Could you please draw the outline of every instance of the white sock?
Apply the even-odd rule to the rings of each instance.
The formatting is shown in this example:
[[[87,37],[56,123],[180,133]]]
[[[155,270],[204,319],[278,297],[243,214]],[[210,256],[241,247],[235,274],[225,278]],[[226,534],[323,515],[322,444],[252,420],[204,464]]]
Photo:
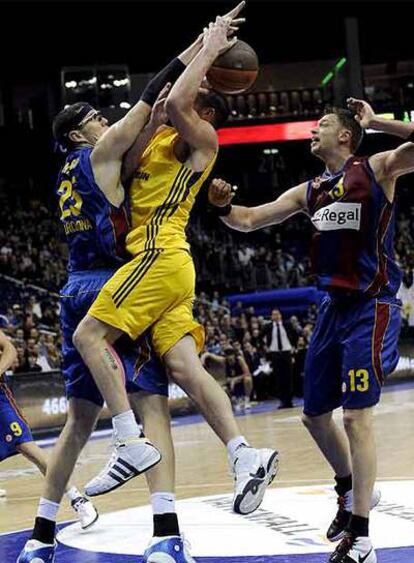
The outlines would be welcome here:
[[[51,521],[56,522],[58,510],[59,510],[60,504],[54,502],[47,499],[41,497],[39,503],[37,515],[39,517],[41,517]]]
[[[83,496],[78,489],[74,486],[70,488],[65,494],[67,497],[71,502]]]
[[[154,514],[176,513],[175,504],[175,494],[168,492],[159,492],[151,494],[151,502],[153,513]]]
[[[121,440],[132,437],[132,436],[136,437],[140,436],[141,432],[134,415],[133,411],[130,410],[118,415],[113,417],[113,427],[116,437]]]
[[[249,445],[248,441],[244,438],[246,437],[240,435],[230,440],[227,444],[227,449],[231,460],[233,461],[235,457],[235,453],[238,447],[243,444],[247,446]]]

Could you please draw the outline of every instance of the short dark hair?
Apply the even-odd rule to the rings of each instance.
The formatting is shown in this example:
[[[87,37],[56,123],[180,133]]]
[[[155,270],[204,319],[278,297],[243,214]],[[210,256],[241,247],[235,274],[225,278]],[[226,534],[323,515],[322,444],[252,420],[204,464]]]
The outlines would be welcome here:
[[[71,131],[77,128],[77,127],[82,120],[93,108],[88,102],[78,102],[77,103],[67,106],[57,114],[53,121],[52,129],[55,141],[67,149],[73,148],[76,144],[71,141],[68,136]]]
[[[201,108],[212,107],[215,111],[215,116],[213,125],[217,129],[223,126],[226,122],[230,114],[230,108],[228,103],[225,97],[217,92],[212,90],[200,92],[198,96],[198,102]]]
[[[351,134],[351,146],[350,146],[352,153],[356,152],[361,143],[363,136],[363,130],[359,123],[355,119],[355,113],[349,110],[344,108],[334,107],[327,107],[324,112],[324,115],[330,114],[334,114],[338,119],[341,125],[346,129],[350,130]]]

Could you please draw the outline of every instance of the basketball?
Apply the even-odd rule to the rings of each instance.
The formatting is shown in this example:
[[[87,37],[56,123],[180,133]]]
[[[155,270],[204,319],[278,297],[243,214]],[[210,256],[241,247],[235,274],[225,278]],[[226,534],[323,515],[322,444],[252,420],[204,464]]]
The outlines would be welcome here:
[[[253,85],[257,77],[259,68],[259,63],[257,55],[253,48],[244,41],[238,40],[232,47],[217,58],[208,72],[207,77],[208,81],[213,89],[225,94],[237,94],[245,91]]]

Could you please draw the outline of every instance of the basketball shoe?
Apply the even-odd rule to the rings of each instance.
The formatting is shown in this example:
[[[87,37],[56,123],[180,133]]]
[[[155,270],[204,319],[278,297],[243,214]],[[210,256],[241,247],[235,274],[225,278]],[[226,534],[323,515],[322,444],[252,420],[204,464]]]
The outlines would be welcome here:
[[[99,517],[98,511],[97,510],[92,503],[92,502],[85,497],[78,497],[71,502],[71,506],[77,514],[81,527],[84,530],[88,529],[96,523]]]
[[[327,532],[327,539],[332,542],[338,541],[344,537],[346,528],[350,520],[352,513],[353,495],[353,491],[351,490],[343,495],[338,497],[337,501],[338,505],[338,511]],[[371,509],[375,508],[379,503],[381,498],[381,490],[374,490],[371,501]]]
[[[328,561],[330,563],[377,563],[377,558],[373,547],[369,537],[358,537],[347,531],[344,537],[334,552],[330,557]]]
[[[54,556],[56,548],[56,542],[52,545],[42,543],[37,540],[31,539],[26,542],[24,547],[17,560],[17,563],[52,563],[56,560]]]
[[[233,509],[236,513],[243,514],[248,514],[256,510],[260,505],[263,499],[267,486],[272,482],[276,475],[278,470],[278,452],[270,449],[257,449],[241,444],[236,451],[236,455],[233,465],[233,470],[235,482],[235,491],[233,501]]]
[[[147,439],[137,437],[122,442],[118,440],[115,444],[110,458],[105,468],[85,486],[85,491],[87,495],[92,497],[104,494],[116,489],[135,477],[146,471],[157,464],[161,459],[161,455],[157,448]]]
[[[181,536],[169,536],[165,537],[153,537],[143,556],[143,563],[196,563],[189,552],[189,543]]]

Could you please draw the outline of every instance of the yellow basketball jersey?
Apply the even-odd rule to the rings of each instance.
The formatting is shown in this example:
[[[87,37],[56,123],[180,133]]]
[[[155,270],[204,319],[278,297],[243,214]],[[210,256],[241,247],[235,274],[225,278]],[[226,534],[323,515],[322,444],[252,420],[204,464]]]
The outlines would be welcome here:
[[[132,227],[126,241],[128,251],[134,255],[146,250],[177,248],[189,249],[189,245],[186,239],[185,230],[197,193],[213,167],[217,154],[215,154],[208,166],[203,172],[194,172],[176,159],[174,152],[174,146],[179,134],[175,129],[168,127],[162,129],[150,142],[142,157],[139,168],[136,172],[130,188],[130,200]]]

